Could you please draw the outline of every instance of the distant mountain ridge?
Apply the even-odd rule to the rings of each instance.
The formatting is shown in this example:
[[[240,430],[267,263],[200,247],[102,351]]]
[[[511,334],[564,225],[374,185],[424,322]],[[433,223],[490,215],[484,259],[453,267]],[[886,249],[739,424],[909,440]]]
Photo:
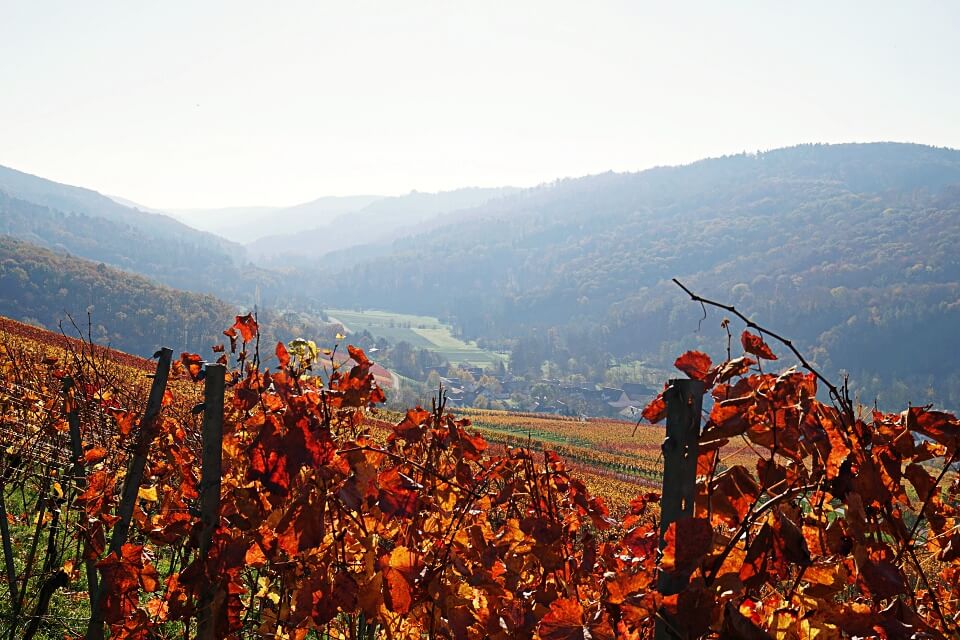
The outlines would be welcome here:
[[[232,302],[251,306],[258,302],[287,305],[299,295],[296,285],[288,282],[284,275],[259,268],[248,261],[243,247],[211,233],[197,230],[169,216],[122,205],[115,200],[92,190],[61,184],[5,167],[0,167],[0,233],[55,250],[120,268],[178,289],[216,295]]]
[[[325,254],[392,238],[399,234],[411,234],[443,223],[443,217],[456,218],[469,210],[497,199],[511,196],[522,190],[511,187],[486,188],[470,187],[445,192],[427,193],[415,191],[403,196],[379,198],[360,208],[328,216],[320,224],[309,224],[317,218],[304,219],[294,231],[263,237],[247,245],[251,257],[264,262],[290,266],[304,259],[315,259]],[[298,207],[284,211],[296,213]]]
[[[212,232],[237,242],[249,243],[266,236],[294,232],[301,228],[322,225],[343,214],[360,209],[382,198],[373,194],[341,197],[324,197],[289,207],[260,206],[250,207],[228,207],[213,209],[186,209],[172,210],[170,214],[193,226]]]
[[[134,209],[123,205],[111,198],[89,189],[63,184],[6,167],[0,166],[0,191],[12,197],[64,213],[99,217],[113,222],[125,224],[161,238],[172,238],[197,244],[213,244],[228,251],[232,248],[230,243],[215,235],[199,231],[167,215]]]

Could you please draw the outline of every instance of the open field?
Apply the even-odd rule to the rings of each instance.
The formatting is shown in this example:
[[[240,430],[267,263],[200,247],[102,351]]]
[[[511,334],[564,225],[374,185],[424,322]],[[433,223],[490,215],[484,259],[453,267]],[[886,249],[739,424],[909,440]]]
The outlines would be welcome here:
[[[479,348],[475,343],[463,341],[453,335],[451,327],[434,317],[398,313],[376,310],[366,310],[362,311],[338,309],[328,309],[327,313],[332,321],[341,322],[349,332],[369,331],[372,335],[383,338],[395,344],[401,341],[405,341],[418,348],[424,348],[439,354],[451,363],[485,367],[500,361],[506,361],[506,356]]]

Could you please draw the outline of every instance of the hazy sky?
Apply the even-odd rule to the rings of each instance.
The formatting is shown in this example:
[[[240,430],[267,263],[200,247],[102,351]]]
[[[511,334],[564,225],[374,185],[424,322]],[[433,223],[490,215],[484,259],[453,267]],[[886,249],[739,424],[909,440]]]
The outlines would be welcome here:
[[[159,207],[291,204],[326,195],[431,191],[470,185],[531,185],[561,177],[685,162],[709,156],[809,142],[899,140],[960,148],[960,1],[781,2],[777,1],[477,2],[178,2],[0,0],[0,164]]]

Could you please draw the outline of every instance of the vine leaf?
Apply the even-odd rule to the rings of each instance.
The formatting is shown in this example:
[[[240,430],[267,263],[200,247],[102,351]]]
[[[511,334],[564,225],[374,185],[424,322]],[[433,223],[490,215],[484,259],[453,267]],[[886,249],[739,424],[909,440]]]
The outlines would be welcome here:
[[[665,535],[665,544],[662,557],[661,566],[665,571],[672,572],[688,573],[694,569],[700,561],[712,549],[713,531],[709,521],[703,518],[695,518],[687,516],[670,523]]]
[[[259,327],[251,313],[241,316],[236,316],[234,325],[230,328],[240,332],[243,342],[251,342],[257,334]],[[233,338],[228,333],[227,336]]]
[[[290,355],[283,342],[278,341],[275,351],[276,356],[278,360],[280,369],[284,369],[288,367],[290,362]]]
[[[642,417],[650,423],[655,424],[663,420],[666,416],[667,407],[661,392],[642,410]]]
[[[773,353],[769,346],[764,342],[762,338],[745,330],[741,335],[741,344],[745,351],[760,358],[770,360],[778,360],[777,356]]]
[[[683,354],[675,361],[674,366],[692,379],[704,381],[713,366],[711,358],[707,355],[699,351],[691,350]]]

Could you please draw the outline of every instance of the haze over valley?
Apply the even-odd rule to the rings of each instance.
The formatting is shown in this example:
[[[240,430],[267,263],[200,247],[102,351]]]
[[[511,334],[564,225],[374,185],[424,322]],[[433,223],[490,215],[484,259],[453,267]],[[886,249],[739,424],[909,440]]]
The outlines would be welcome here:
[[[670,281],[675,277],[700,294],[729,304],[793,338],[812,361],[834,375],[849,374],[852,388],[866,402],[956,404],[959,378],[955,363],[939,356],[960,349],[955,327],[960,317],[960,151],[909,144],[801,145],[757,154],[740,154],[635,173],[608,173],[547,183],[533,188],[468,189],[390,197],[323,197],[298,206],[265,210],[254,207],[171,214],[5,168],[0,169],[0,232],[18,240],[5,245],[3,315],[55,329],[68,313],[83,320],[88,310],[102,339],[147,356],[159,345],[151,327],[197,351],[207,348],[232,311],[256,307],[280,338],[312,337],[330,340],[335,332],[353,328],[329,319],[327,309],[368,309],[429,316],[446,325],[455,339],[499,356],[489,361],[529,386],[547,384],[550,398],[522,408],[503,390],[485,400],[505,408],[606,412],[623,409],[585,400],[583,389],[650,383],[670,367],[674,353],[687,348],[722,350],[725,340],[715,313],[701,323],[702,310]],[[439,346],[411,335],[399,337],[372,324],[365,341],[380,344],[385,364],[403,369],[420,394],[430,372],[452,364]],[[170,287],[164,295],[182,301],[165,313],[130,299],[152,286]],[[80,275],[99,265],[131,274],[110,276],[97,285]],[[419,366],[410,364],[409,347],[426,351]],[[214,296],[201,305],[188,295]]]

